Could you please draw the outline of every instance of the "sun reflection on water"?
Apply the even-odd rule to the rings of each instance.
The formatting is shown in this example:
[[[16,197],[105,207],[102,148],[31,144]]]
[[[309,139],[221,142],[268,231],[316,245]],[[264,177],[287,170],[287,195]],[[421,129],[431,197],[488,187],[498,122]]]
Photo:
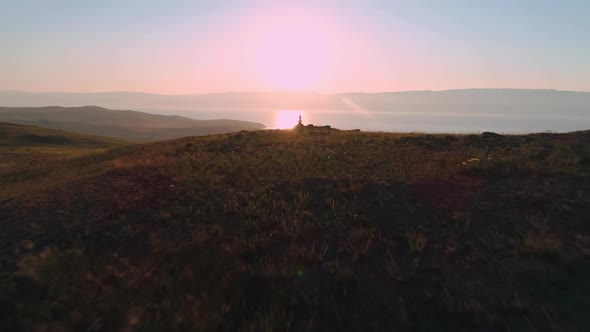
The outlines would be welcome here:
[[[298,122],[300,115],[304,120],[305,116],[305,112],[301,110],[277,110],[275,117],[275,127],[278,129],[290,129],[294,127]]]

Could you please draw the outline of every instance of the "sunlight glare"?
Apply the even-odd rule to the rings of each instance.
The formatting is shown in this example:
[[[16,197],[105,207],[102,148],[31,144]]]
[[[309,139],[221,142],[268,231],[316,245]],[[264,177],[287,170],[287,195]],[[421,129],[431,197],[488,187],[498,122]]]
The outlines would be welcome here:
[[[290,129],[294,127],[298,122],[300,114],[303,118],[304,115],[302,111],[298,110],[280,110],[276,112],[276,129]]]
[[[266,19],[252,35],[251,43],[253,67],[259,77],[276,89],[294,90],[309,89],[325,74],[329,62],[330,52],[330,42],[333,38],[328,33],[330,27],[325,23],[301,13],[280,13],[275,17]]]

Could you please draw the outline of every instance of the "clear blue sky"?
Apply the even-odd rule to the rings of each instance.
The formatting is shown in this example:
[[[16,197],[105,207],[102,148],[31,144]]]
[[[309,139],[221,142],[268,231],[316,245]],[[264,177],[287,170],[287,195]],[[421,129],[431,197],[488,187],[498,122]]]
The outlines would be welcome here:
[[[538,88],[590,91],[590,1],[505,0],[437,1],[302,1],[201,1],[169,0],[165,1],[111,0],[0,0],[0,90],[51,91],[81,92],[126,90],[169,93],[210,92],[291,88],[314,90],[322,92],[377,91],[495,87]]]

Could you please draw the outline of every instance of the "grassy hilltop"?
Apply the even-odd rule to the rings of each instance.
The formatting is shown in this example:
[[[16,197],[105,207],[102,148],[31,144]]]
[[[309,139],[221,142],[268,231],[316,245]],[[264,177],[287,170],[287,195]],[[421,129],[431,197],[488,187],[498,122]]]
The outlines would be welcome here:
[[[19,172],[27,173],[29,168],[35,166],[40,167],[48,162],[66,157],[74,157],[89,153],[100,151],[110,148],[130,144],[119,140],[107,137],[85,135],[59,130],[0,122],[0,177],[5,177],[12,173]]]
[[[533,330],[582,331],[590,325],[590,284],[590,230],[588,222],[590,203],[590,132],[517,136],[393,134],[306,128],[305,132],[264,131],[185,138],[155,143],[123,146],[15,169],[4,169],[0,181],[0,259],[0,327],[6,331],[161,331],[165,330],[230,331],[416,331]]]

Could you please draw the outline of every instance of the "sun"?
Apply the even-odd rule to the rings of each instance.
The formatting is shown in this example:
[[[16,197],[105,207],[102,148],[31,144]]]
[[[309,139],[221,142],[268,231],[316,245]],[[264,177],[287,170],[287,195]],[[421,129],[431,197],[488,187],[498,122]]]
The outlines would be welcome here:
[[[284,14],[280,18],[276,17],[268,20],[255,31],[251,37],[251,57],[252,67],[258,77],[274,89],[291,90],[302,90],[312,88],[316,82],[322,78],[329,63],[329,50],[330,39],[327,33],[327,29],[320,23],[303,15],[288,15]]]
[[[290,129],[294,127],[298,122],[300,115],[303,115],[303,112],[298,110],[280,110],[276,112],[276,120],[275,125],[277,129]]]

